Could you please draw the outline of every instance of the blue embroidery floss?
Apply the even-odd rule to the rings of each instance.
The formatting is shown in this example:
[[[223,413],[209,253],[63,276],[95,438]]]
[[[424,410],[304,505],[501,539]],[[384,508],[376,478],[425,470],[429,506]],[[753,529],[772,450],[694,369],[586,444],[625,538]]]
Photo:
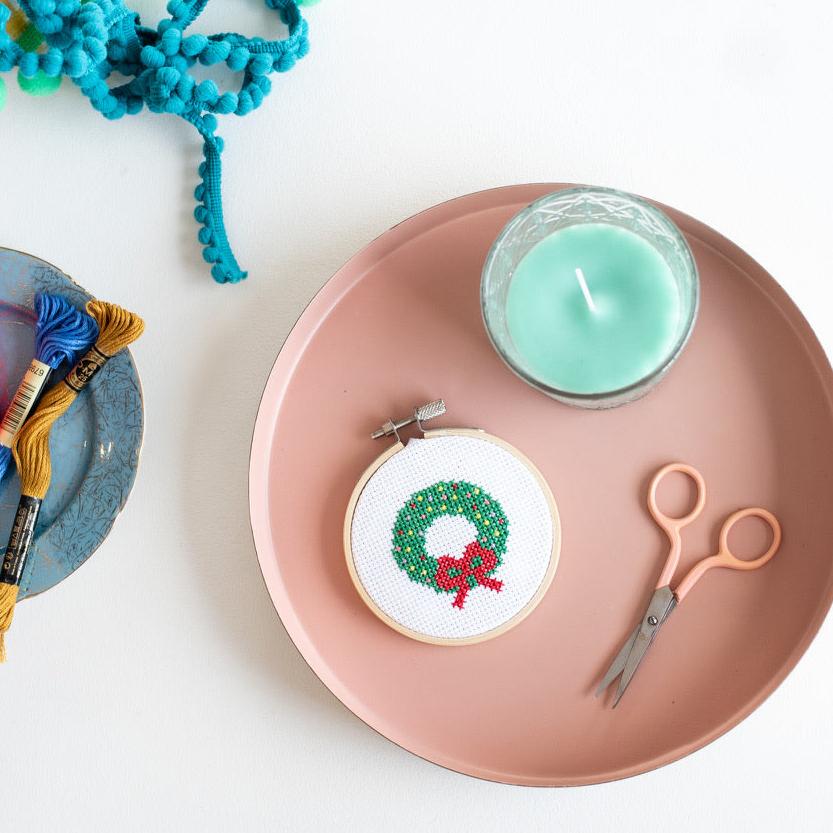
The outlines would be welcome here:
[[[308,27],[295,0],[265,0],[266,6],[276,11],[289,31],[284,40],[266,40],[233,33],[185,35],[185,30],[203,11],[209,0],[172,0],[166,5],[170,17],[161,21],[155,30],[141,25],[138,15],[119,0],[15,0],[44,38],[48,48],[43,52],[26,52],[4,32],[10,11],[0,4],[0,72],[17,67],[26,79],[42,72],[51,78],[66,74],[81,90],[95,109],[110,120],[140,113],[145,107],[152,112],[174,114],[190,122],[202,136],[204,160],[199,169],[201,180],[194,193],[198,204],[193,214],[201,226],[198,237],[216,282],[235,283],[246,277],[233,255],[226,232],[221,199],[221,157],[224,141],[216,135],[217,115],[232,114],[243,116],[259,106],[271,89],[270,73],[287,71],[308,52]],[[197,81],[191,71],[197,63],[208,66],[224,63],[232,72],[243,74],[239,90],[221,92],[213,80]],[[113,86],[107,83],[114,72],[129,79],[125,83]]]
[[[74,365],[78,358],[88,350],[98,337],[99,329],[95,320],[88,314],[77,309],[65,299],[56,295],[37,293],[34,304],[37,318],[34,359],[19,386],[0,424],[0,480],[4,477],[10,465],[12,441],[23,424],[48,379],[50,373],[64,363]]]

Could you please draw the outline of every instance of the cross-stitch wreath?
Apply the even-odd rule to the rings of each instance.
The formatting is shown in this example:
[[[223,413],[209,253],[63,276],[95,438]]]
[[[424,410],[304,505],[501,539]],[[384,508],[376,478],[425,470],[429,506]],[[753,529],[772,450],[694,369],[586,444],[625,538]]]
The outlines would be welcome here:
[[[288,30],[286,39],[269,41],[233,33],[185,35],[185,30],[203,11],[209,0],[172,0],[166,5],[170,18],[161,21],[155,30],[141,25],[138,15],[119,0],[14,0],[31,23],[33,32],[42,36],[46,48],[39,51],[37,38],[22,43],[13,39],[5,29],[12,13],[7,0],[0,4],[0,72],[17,68],[24,79],[68,77],[79,87],[95,109],[110,120],[140,113],[145,107],[152,112],[178,115],[191,123],[203,137],[204,160],[199,169],[202,181],[197,187],[195,217],[201,225],[198,236],[214,279],[221,283],[241,281],[248,274],[240,269],[227,240],[221,201],[221,157],[224,141],[216,134],[217,114],[245,115],[260,105],[271,89],[270,73],[287,71],[308,52],[307,23],[300,14],[298,0],[265,0],[267,6],[277,11]],[[190,70],[198,63],[207,66],[223,63],[234,73],[243,73],[239,90],[221,92],[213,80],[197,81]],[[125,84],[109,85],[113,73],[129,78]]]
[[[351,578],[370,609],[391,626],[411,637],[441,644],[487,639],[531,611],[554,573],[560,537],[548,487],[527,462],[497,440],[479,432],[462,431],[412,440],[383,461],[355,491],[345,521],[345,554]]]
[[[463,481],[455,482],[443,481],[417,492],[410,497],[397,515],[393,532],[393,554],[399,566],[411,580],[424,584],[439,593],[455,593],[454,607],[462,609],[469,590],[479,585],[500,593],[503,583],[490,576],[500,565],[505,552],[509,529],[508,520],[499,503],[477,485]],[[462,558],[445,555],[435,559],[426,552],[425,534],[437,519],[444,516],[461,517],[470,521],[476,531],[476,537],[466,547]]]

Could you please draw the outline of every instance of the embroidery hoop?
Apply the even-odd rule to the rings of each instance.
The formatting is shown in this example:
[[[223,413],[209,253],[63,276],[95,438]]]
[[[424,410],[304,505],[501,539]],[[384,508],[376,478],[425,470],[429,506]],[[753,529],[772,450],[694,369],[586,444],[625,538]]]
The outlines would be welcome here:
[[[424,643],[443,646],[470,645],[492,639],[510,630],[526,618],[538,605],[549,588],[558,567],[561,545],[561,524],[556,501],[548,484],[539,470],[524,454],[503,439],[476,428],[444,428],[423,431],[423,439],[428,440],[441,437],[462,436],[492,443],[510,454],[524,466],[534,478],[546,501],[552,521],[552,545],[548,567],[535,593],[520,610],[498,626],[486,631],[470,636],[449,638],[432,636],[409,628],[387,614],[368,593],[359,576],[354,560],[352,545],[352,530],[356,507],[364,488],[385,462],[406,448],[395,430],[396,441],[373,461],[360,477],[352,493],[346,510],[343,531],[343,544],[348,573],[359,595],[373,614],[398,633]]]

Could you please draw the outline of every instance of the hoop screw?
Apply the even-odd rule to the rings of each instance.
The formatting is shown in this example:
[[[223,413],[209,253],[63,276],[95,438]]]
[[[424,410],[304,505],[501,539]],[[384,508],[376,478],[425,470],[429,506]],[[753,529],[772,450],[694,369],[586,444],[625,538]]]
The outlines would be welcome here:
[[[419,424],[446,413],[446,407],[443,400],[439,399],[428,403],[422,406],[415,408],[411,416],[395,421],[389,419],[385,424],[371,434],[371,439],[377,439],[398,434],[397,430],[415,422]]]

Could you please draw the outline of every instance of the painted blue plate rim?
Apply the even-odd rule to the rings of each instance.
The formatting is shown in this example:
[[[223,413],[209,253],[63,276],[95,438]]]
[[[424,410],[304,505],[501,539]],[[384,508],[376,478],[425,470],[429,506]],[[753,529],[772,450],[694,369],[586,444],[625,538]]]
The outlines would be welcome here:
[[[50,525],[37,530],[21,582],[19,599],[31,597],[57,585],[85,563],[106,538],[127,500],[136,479],[144,435],[144,399],[138,372],[129,350],[124,350],[110,360],[79,397],[87,397],[95,418],[91,440],[92,448],[99,447],[99,453],[91,453],[88,467],[77,490]],[[19,286],[24,297],[11,301],[32,310],[35,292],[50,292],[59,294],[81,309],[93,296],[59,268],[28,253],[0,246],[0,263],[17,260],[26,279]],[[118,436],[118,443],[107,440],[107,450],[100,439]],[[5,537],[5,531],[0,529],[0,538]]]

